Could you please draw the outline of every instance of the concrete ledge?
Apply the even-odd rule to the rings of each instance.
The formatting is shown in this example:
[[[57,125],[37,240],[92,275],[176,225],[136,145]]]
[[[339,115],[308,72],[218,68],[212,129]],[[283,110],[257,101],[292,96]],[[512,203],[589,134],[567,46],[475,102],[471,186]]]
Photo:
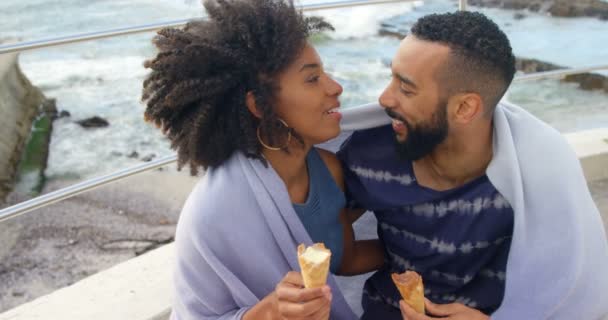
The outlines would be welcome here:
[[[0,315],[0,320],[36,320],[40,319],[75,320],[167,320],[169,315],[172,288],[171,281],[171,263],[173,259],[173,244],[170,244],[96,274],[65,288],[60,289],[50,294],[19,306]]]
[[[36,320],[41,319],[86,320],[167,320],[170,312],[172,286],[171,275],[174,245],[170,244],[96,274],[72,285],[0,314],[0,320]],[[588,181],[608,178],[608,129],[598,129],[565,135],[581,160]]]
[[[587,182],[591,182],[608,178],[608,128],[602,128],[600,129],[596,129],[567,134],[565,136],[568,141],[574,149],[581,162]]]

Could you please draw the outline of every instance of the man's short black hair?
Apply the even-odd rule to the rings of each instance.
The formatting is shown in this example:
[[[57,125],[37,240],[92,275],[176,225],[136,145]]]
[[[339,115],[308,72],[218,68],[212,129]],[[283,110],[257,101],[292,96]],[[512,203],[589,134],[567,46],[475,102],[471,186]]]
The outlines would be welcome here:
[[[450,47],[450,55],[446,62],[437,75],[441,91],[449,96],[462,92],[475,92],[480,94],[486,107],[486,113],[491,114],[511,83],[515,73],[515,60],[509,40],[496,24],[484,15],[477,12],[459,11],[454,13],[434,14],[428,15],[419,19],[412,28],[411,34],[421,40],[436,42]]]

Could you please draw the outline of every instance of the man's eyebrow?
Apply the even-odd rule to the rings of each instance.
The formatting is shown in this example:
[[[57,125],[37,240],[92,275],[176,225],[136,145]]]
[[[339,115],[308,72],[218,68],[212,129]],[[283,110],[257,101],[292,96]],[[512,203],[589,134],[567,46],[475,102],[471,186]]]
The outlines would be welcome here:
[[[405,76],[401,75],[397,73],[394,73],[394,77],[395,75],[401,82],[406,84],[414,88],[414,89],[418,89],[416,83],[415,85],[414,81]]]
[[[395,77],[396,77],[402,82],[414,88],[414,89],[418,89],[414,81],[405,76],[399,74],[395,72],[392,72]],[[392,71],[392,60],[389,64],[389,69],[390,67]]]
[[[311,68],[318,68],[320,67],[319,64],[315,63],[311,63],[313,64],[304,64],[299,71],[300,72],[306,69]]]

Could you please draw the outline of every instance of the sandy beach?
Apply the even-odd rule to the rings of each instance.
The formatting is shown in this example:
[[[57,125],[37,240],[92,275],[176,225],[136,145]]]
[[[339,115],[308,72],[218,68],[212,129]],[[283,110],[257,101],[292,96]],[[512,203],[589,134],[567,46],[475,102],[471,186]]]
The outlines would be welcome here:
[[[189,176],[188,171],[177,172],[173,166],[159,171],[147,172],[20,216],[0,224],[0,278],[0,312],[4,311],[65,286],[173,240],[177,219],[183,203],[198,178]],[[50,182],[43,192],[49,192],[77,182],[64,180]],[[13,194],[9,197],[12,204],[25,198]]]

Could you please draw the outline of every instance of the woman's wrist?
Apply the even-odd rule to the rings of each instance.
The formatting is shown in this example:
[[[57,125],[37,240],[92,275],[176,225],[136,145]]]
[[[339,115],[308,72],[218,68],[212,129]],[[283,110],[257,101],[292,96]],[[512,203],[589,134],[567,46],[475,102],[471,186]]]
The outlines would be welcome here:
[[[269,319],[271,320],[280,319],[278,309],[278,300],[276,295],[276,291],[273,291],[263,299],[256,304],[243,315],[243,320],[254,320]]]

